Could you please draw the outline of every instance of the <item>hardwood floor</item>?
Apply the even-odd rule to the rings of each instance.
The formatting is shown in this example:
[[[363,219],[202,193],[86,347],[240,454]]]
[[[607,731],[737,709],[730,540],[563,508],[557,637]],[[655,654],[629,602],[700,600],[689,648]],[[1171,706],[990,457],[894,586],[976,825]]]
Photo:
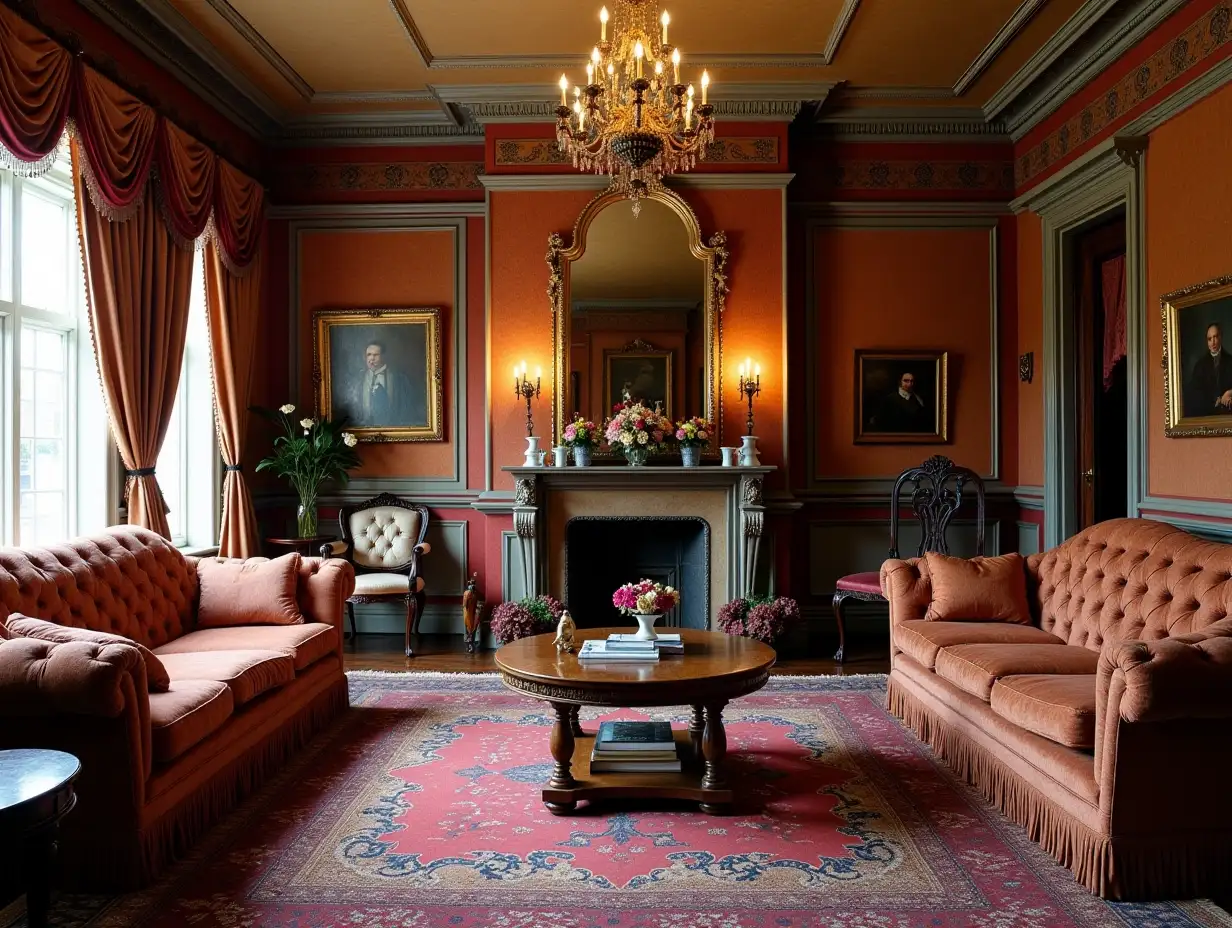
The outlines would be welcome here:
[[[470,672],[495,672],[494,650],[483,650],[470,655],[465,651],[462,635],[420,635],[414,644],[415,655],[408,659],[403,654],[403,639],[401,635],[377,634],[361,634],[354,640],[348,640],[344,646],[345,665],[347,670]],[[806,643],[780,648],[779,659],[772,672],[776,674],[802,675],[884,673],[889,672],[888,639],[885,634],[878,635],[870,633],[849,643],[848,650],[853,656],[840,665],[831,658],[835,646],[826,637],[816,644]]]

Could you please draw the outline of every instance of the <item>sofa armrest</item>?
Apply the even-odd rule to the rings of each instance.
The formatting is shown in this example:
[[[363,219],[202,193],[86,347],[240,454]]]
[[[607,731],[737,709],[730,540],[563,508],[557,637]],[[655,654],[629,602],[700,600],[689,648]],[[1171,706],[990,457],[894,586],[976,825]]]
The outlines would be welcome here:
[[[319,553],[322,558],[337,557],[341,557],[345,555],[350,547],[349,543],[344,540],[336,540],[321,545]]]
[[[931,579],[926,561],[922,558],[888,559],[882,565],[880,575],[881,590],[889,603],[890,621],[891,627],[905,621],[920,620],[925,617],[932,599]]]
[[[307,620],[334,625],[341,631],[346,600],[354,593],[355,579],[354,567],[347,561],[336,558],[324,559],[304,556],[301,560],[296,597]]]
[[[1151,641],[1120,641],[1109,643],[1101,651],[1098,673],[1098,693],[1109,702],[1104,708],[1110,721],[1114,717],[1129,722],[1155,722],[1172,719],[1232,718],[1232,635],[1194,635],[1187,640],[1174,638]]]

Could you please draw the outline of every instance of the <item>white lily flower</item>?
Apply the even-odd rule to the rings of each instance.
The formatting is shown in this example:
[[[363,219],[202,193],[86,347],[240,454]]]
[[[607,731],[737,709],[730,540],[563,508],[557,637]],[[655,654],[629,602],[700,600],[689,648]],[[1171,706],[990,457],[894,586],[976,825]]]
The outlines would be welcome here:
[[[353,434],[349,432],[342,432],[342,439],[345,445],[352,448],[358,444],[358,438]]]
[[[292,404],[285,404],[279,408],[279,412],[285,415],[289,415],[295,411],[296,407]]]
[[[313,419],[309,418],[301,419],[299,424],[306,430],[311,429],[315,423]]]

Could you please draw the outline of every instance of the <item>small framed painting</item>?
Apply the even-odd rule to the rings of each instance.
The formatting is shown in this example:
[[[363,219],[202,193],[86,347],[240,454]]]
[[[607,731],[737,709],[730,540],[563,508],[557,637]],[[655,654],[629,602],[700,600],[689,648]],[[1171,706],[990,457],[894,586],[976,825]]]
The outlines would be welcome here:
[[[673,414],[672,392],[673,378],[671,350],[655,349],[645,342],[635,341],[622,350],[605,352],[605,390],[608,413],[617,404],[630,400],[638,401],[652,410],[660,403],[663,414],[670,418]]]
[[[333,419],[344,416],[360,441],[439,441],[443,439],[443,400],[440,334],[440,308],[317,310],[314,315],[314,381],[316,385],[318,413]]]
[[[948,396],[947,371],[948,353],[944,351],[908,351],[857,349],[855,355],[855,443],[938,444],[948,442]]]
[[[1232,338],[1232,277],[1223,277],[1167,294],[1161,298],[1164,350],[1165,384],[1165,434],[1169,437],[1232,435],[1232,354],[1229,343]]]

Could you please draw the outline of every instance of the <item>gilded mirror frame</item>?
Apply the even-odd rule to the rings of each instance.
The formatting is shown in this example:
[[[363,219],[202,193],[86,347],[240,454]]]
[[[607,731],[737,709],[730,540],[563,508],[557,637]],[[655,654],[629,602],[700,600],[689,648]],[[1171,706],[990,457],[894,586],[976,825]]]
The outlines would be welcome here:
[[[673,191],[657,185],[643,195],[644,199],[656,201],[670,208],[686,227],[691,254],[704,264],[704,294],[705,408],[701,413],[715,424],[717,434],[711,444],[712,451],[721,444],[722,420],[722,317],[728,292],[727,264],[729,259],[725,233],[717,230],[704,242],[698,218],[686,201]],[[546,259],[549,269],[548,293],[552,315],[553,363],[553,407],[551,445],[556,447],[573,411],[568,408],[569,347],[571,340],[570,267],[585,254],[587,232],[595,218],[606,208],[630,207],[626,195],[610,187],[594,197],[583,209],[574,225],[571,244],[566,248],[562,235],[553,232],[549,235]],[[677,416],[694,414],[687,410],[676,410]]]

